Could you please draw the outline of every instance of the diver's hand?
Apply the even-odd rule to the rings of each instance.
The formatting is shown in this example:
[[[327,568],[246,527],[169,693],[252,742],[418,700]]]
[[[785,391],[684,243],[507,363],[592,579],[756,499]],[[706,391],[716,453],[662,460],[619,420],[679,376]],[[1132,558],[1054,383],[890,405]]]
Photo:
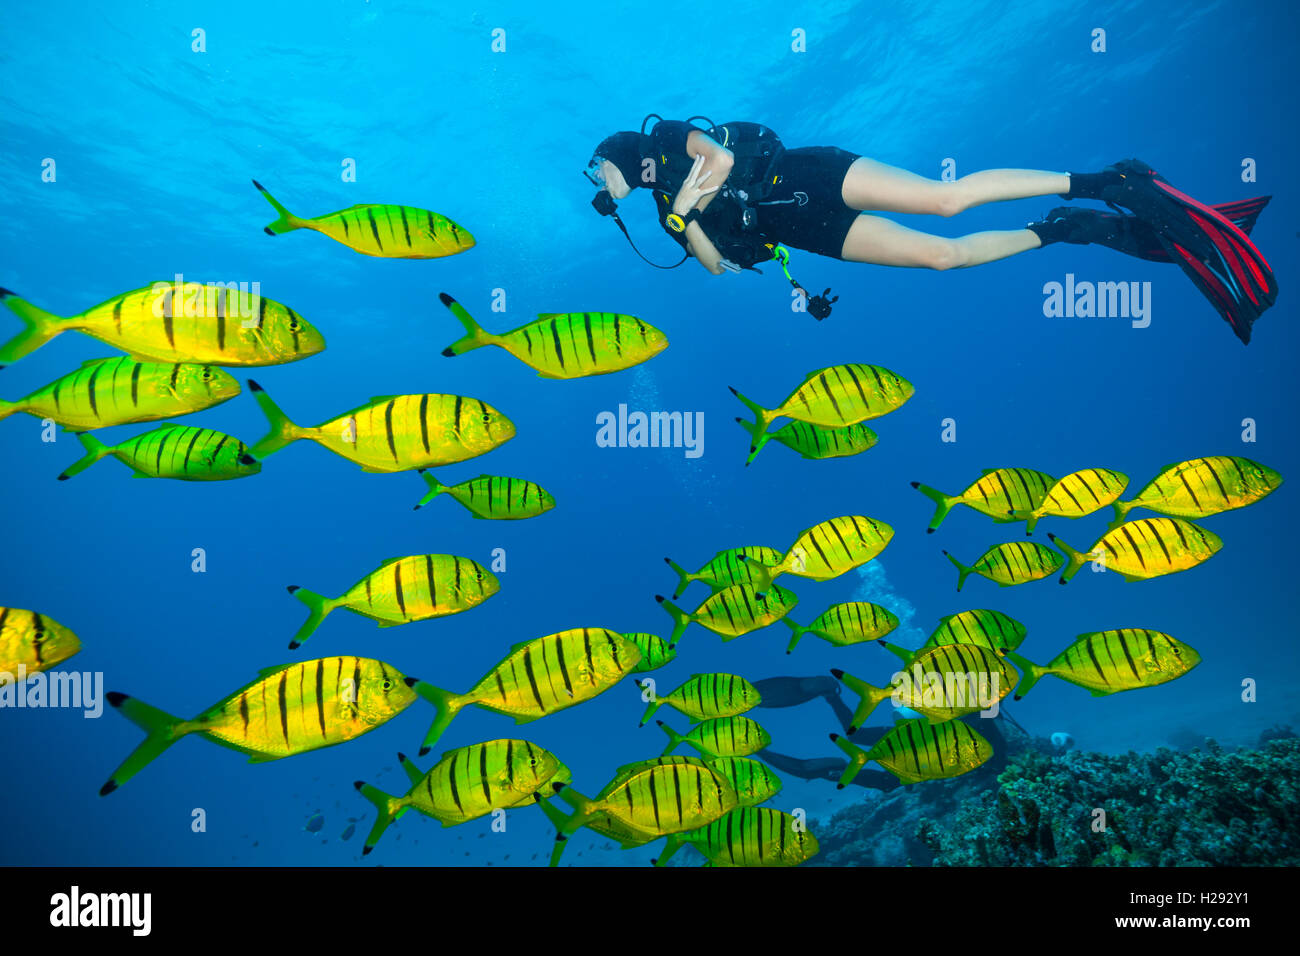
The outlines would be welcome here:
[[[695,207],[701,198],[718,190],[721,186],[704,187],[704,183],[711,177],[712,172],[702,172],[705,158],[701,155],[696,157],[691,170],[675,197],[673,204],[673,212],[680,216],[684,216]]]

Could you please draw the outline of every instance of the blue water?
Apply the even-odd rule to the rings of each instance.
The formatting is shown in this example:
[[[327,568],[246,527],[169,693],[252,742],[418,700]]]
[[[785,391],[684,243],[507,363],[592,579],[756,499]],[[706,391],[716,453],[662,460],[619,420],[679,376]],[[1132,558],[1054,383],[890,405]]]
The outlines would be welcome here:
[[[441,686],[464,691],[515,643],[576,626],[667,632],[669,619],[651,598],[674,587],[662,556],[697,566],[724,546],[789,544],[801,529],[838,514],[865,514],[893,524],[898,534],[876,563],[827,583],[788,579],[803,622],[839,600],[876,599],[906,618],[901,641],[919,643],[943,613],[997,607],[1030,627],[1023,653],[1045,662],[1080,632],[1130,625],[1165,630],[1199,650],[1204,663],[1176,683],[1104,699],[1052,680],[1009,710],[1034,733],[1070,732],[1084,749],[1151,749],[1182,730],[1247,744],[1271,723],[1300,721],[1295,644],[1296,443],[1295,202],[1290,165],[1300,143],[1282,103],[1297,83],[1292,4],[1000,3],[655,5],[654,12],[510,2],[452,6],[353,1],[312,4],[43,4],[6,10],[0,64],[1,284],[62,315],[159,279],[253,281],[324,331],[329,349],[304,362],[249,371],[294,419],[313,424],[375,396],[439,390],[483,398],[515,421],[519,436],[488,456],[439,471],[451,483],[485,472],[531,478],[556,495],[555,511],[525,522],[478,522],[447,498],[412,513],[425,485],[415,474],[371,475],[305,441],[276,454],[254,479],[208,484],[137,480],[111,459],[64,484],[53,478],[81,454],[70,434],[42,443],[40,422],[22,414],[1,423],[0,604],[41,610],[78,632],[85,648],[64,667],[103,674],[104,685],[188,717],[245,684],[260,668],[316,655],[372,655]],[[997,166],[1087,170],[1140,155],[1186,191],[1214,202],[1273,193],[1255,233],[1283,288],[1246,349],[1177,270],[1090,247],[1055,247],[975,269],[942,274],[839,263],[795,251],[795,274],[812,289],[833,286],[841,301],[825,323],[792,312],[780,272],[713,278],[692,262],[673,272],[649,269],[591,209],[581,170],[597,141],[649,112],[764,121],[790,146],[837,145],[934,177],[949,157],[960,174]],[[259,766],[199,739],[183,741],[107,799],[96,790],[142,735],[118,714],[54,710],[0,710],[4,864],[352,864],[374,814],[351,781],[404,790],[396,752],[415,753],[431,713],[420,701],[388,725],[346,745]],[[974,577],[959,595],[942,547],[970,562],[989,545],[1023,535],[961,508],[928,537],[929,504],[908,481],[957,492],[988,467],[1118,468],[1139,488],[1164,464],[1210,454],[1240,454],[1277,468],[1290,482],[1261,504],[1204,520],[1226,543],[1206,566],[1139,584],[1085,571],[1064,589],[1050,580],[1005,590]],[[812,369],[847,361],[885,365],[915,383],[915,398],[874,425],[880,445],[856,458],[809,462],[772,443],[749,469],[729,385],[775,404]],[[516,326],[539,312],[605,310],[636,314],[666,331],[672,347],[636,370],[576,381],[546,381],[496,349],[447,360],[438,353],[461,332],[435,296],[447,290],[495,330]],[[384,630],[346,612],[331,616],[304,650],[284,649],[305,615],[286,584],[337,594],[390,556],[442,551],[489,562],[496,547],[508,556],[499,595],[466,614]],[[596,792],[620,764],[659,753],[664,743],[630,681],[587,703],[526,726],[472,707],[457,718],[437,749],[522,735],[566,760],[581,791]],[[255,176],[301,216],[363,202],[404,203],[440,211],[476,234],[474,250],[438,261],[374,260],[306,231],[270,239],[260,228],[274,216],[250,180]],[[886,682],[894,658],[873,646],[838,650],[808,637],[790,658],[781,625],[726,643],[692,625],[673,664],[654,675],[663,690],[705,670],[765,677],[843,669]],[[367,863],[497,865],[544,863],[552,832],[532,807],[510,813],[505,834],[483,819],[451,830],[413,814],[391,829]],[[1041,287],[1070,273],[1094,281],[1152,281],[1155,317],[1145,330],[1118,319],[1045,319]],[[703,412],[705,450],[597,448],[595,417],[618,408]],[[111,348],[70,333],[0,373],[0,397],[15,399]],[[831,757],[832,712],[819,702],[756,713],[782,753]],[[1053,197],[976,208],[953,220],[897,217],[946,235],[1023,225],[1060,202]],[[256,441],[266,422],[248,394],[184,420]],[[821,817],[863,793],[789,779],[773,806]],[[621,212],[646,254],[664,263],[678,256],[652,219],[650,196],[634,193]],[[569,864],[644,864],[654,851],[611,852],[584,831],[566,851]],[[1082,549],[1102,534],[1108,515],[1041,524]],[[1089,52],[1095,27],[1108,30],[1108,52]],[[1258,681],[1258,702],[1240,702],[1243,679]],[[489,312],[494,289],[506,290],[507,314]],[[117,441],[153,426],[123,426],[102,436]],[[940,441],[942,419],[956,419],[957,442]],[[1240,181],[1245,157],[1257,162],[1258,183]],[[1257,422],[1257,442],[1242,444],[1242,419]],[[793,29],[806,30],[807,53],[791,52]],[[193,28],[206,30],[206,53],[191,51]],[[206,550],[206,572],[191,571],[192,549]],[[344,158],[356,160],[357,182],[341,181]],[[44,159],[56,160],[57,182],[41,181]],[[506,52],[491,51],[493,29],[505,29]],[[0,337],[19,326],[0,314]]]

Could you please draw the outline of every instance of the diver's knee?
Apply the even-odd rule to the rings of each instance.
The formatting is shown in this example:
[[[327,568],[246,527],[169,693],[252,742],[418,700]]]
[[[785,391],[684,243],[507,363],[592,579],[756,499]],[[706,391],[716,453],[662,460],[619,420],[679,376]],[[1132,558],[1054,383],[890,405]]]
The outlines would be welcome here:
[[[965,251],[957,241],[940,239],[931,244],[927,249],[925,255],[925,266],[936,271],[945,271],[963,266],[966,260]]]
[[[952,217],[968,209],[970,205],[969,199],[959,181],[943,181],[938,183],[933,202],[932,213],[944,217]]]

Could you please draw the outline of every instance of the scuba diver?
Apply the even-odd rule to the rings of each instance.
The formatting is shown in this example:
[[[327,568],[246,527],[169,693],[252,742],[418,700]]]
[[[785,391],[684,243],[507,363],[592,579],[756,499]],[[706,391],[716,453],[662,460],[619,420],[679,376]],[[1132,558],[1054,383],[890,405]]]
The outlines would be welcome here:
[[[600,189],[591,203],[601,215],[611,216],[640,257],[657,268],[674,268],[692,256],[712,274],[754,270],[757,263],[776,260],[815,318],[824,319],[839,296],[811,295],[790,275],[788,246],[843,261],[943,270],[976,266],[1055,243],[1101,244],[1137,258],[1177,263],[1245,343],[1250,340],[1252,322],[1274,302],[1278,288],[1269,265],[1247,236],[1269,197],[1209,207],[1179,191],[1143,162],[1128,159],[1091,174],[1015,169],[982,170],[951,181],[932,180],[837,147],[785,148],[776,133],[761,124],[744,122],[716,125],[703,116],[673,122],[651,113],[638,131],[615,132],[598,145],[583,174]],[[985,203],[1052,195],[1105,202],[1115,211],[1060,206],[1026,228],[980,232],[951,239],[914,230],[865,211],[950,216]],[[660,223],[685,252],[673,266],[658,265],[639,253],[615,206],[639,185],[652,190]]]
[[[852,728],[852,710],[840,699],[843,685],[832,676],[783,676],[754,681],[761,698],[759,708],[781,708],[799,705],[821,697],[832,708],[845,738],[867,750],[892,728],[883,726]],[[775,769],[802,779],[838,781],[849,763],[843,756],[808,758],[793,757],[765,748],[754,755]],[[1008,749],[996,721],[1005,718],[1020,730],[1024,730],[1001,708],[998,718],[991,721],[974,714],[959,718],[978,730],[993,747],[993,757],[968,775],[974,780],[979,775],[997,774],[1005,769]],[[903,785],[894,774],[882,770],[862,769],[848,785],[883,791],[889,791]]]

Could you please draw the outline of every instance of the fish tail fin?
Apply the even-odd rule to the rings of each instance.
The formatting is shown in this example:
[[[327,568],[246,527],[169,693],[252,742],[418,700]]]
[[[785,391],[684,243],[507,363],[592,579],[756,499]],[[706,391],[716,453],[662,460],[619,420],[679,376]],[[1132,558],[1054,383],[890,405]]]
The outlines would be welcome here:
[[[65,480],[83,471],[111,453],[112,449],[90,433],[77,433],[77,438],[86,450],[87,454],[66,469],[58,476],[58,480]]]
[[[24,324],[24,329],[0,348],[0,369],[35,350],[68,327],[68,319],[50,313],[35,306],[6,289],[0,288],[0,299]]]
[[[1111,531],[1115,529],[1125,521],[1128,514],[1133,508],[1137,506],[1137,501],[1132,501],[1126,502],[1117,500],[1112,505],[1115,517],[1108,526],[1107,531]]]
[[[974,568],[964,564],[954,557],[944,549],[943,553],[954,565],[958,570],[959,574],[957,586],[957,591],[961,591],[965,581],[970,574],[974,572]]]
[[[831,739],[849,758],[848,765],[837,783],[837,789],[842,789],[856,777],[869,758],[868,752],[849,741],[844,737],[838,734],[830,734]]]
[[[270,398],[259,384],[249,378],[250,391],[267,418],[270,426],[270,431],[249,449],[249,454],[260,461],[271,454],[304,437],[307,431],[291,421]]]
[[[839,669],[832,669],[831,674],[860,696],[861,700],[854,712],[848,731],[851,734],[861,727],[880,702],[889,696],[891,692],[889,689],[877,687]]]
[[[756,425],[747,421],[740,417],[736,417],[735,421],[751,436],[751,446],[744,465],[749,466],[772,436],[767,431],[760,431]]]
[[[266,233],[273,236],[308,226],[307,222],[296,217],[292,214],[280,203],[256,180],[252,180],[253,184],[260,192],[263,197],[271,204],[278,214],[278,218],[263,228]]]
[[[338,606],[337,601],[296,585],[288,586],[288,591],[306,605],[309,610],[309,617],[290,642],[289,649],[293,650],[302,645],[314,632],[329,613]]]
[[[1060,549],[1067,557],[1068,563],[1060,578],[1060,584],[1066,584],[1079,571],[1088,560],[1087,555],[1079,552],[1068,545],[1053,533],[1049,533],[1048,537],[1056,547]]]
[[[877,644],[900,658],[904,665],[910,664],[916,653],[901,646],[893,643],[878,639]]]
[[[562,830],[570,818],[549,800],[544,798],[539,794],[535,794],[534,798],[545,816],[556,828],[556,839],[554,843],[550,860],[548,865],[552,867],[558,866],[559,860],[567,843],[567,837]]]
[[[648,706],[646,711],[640,721],[637,727],[643,727],[666,701],[656,696],[648,702]]]
[[[12,402],[0,400],[0,421],[19,411],[22,405],[22,401]]]
[[[578,830],[594,813],[595,803],[566,784],[556,783],[553,786],[557,797],[567,803],[573,808],[573,813],[567,816],[557,807],[540,797],[536,800],[542,807],[545,814],[557,829],[556,839],[548,866],[557,866],[570,835]]]
[[[372,851],[384,832],[397,818],[405,807],[404,799],[386,793],[362,781],[354,781],[354,787],[377,808],[377,818],[367,837],[362,852],[366,856]]]
[[[675,625],[668,639],[669,648],[674,648],[690,622],[691,616],[661,595],[655,595],[656,599],[665,610],[669,613]]]
[[[407,677],[406,682],[416,693],[435,707],[435,718],[423,741],[419,753],[420,757],[427,754],[461,709],[468,703],[464,697],[417,679]]]
[[[1032,512],[1028,514],[1026,521],[1026,528],[1025,532],[1027,536],[1031,535],[1037,524],[1043,515],[1036,512]]]
[[[441,353],[445,356],[456,356],[477,348],[496,343],[497,337],[487,332],[473,319],[459,302],[446,293],[440,293],[440,300],[464,326],[467,334],[450,345]]]
[[[673,594],[674,599],[678,598],[687,588],[691,583],[697,579],[695,575],[687,571],[669,558],[665,557],[664,560],[679,577],[679,583]]]
[[[788,616],[780,619],[792,630],[792,637],[785,653],[790,654],[799,642],[802,636],[811,629],[807,626],[800,625],[793,621]]]
[[[191,730],[185,726],[187,722],[130,696],[117,692],[109,692],[106,696],[109,703],[129,720],[146,732],[146,737],[115,771],[100,789],[100,795],[105,796],[130,779],[178,740]]]
[[[674,833],[669,835],[661,853],[658,857],[651,860],[651,865],[657,867],[666,866],[668,861],[681,847],[685,845],[686,841],[681,833]],[[707,860],[705,865],[709,865]]]
[[[912,487],[916,489],[936,503],[936,510],[927,528],[927,533],[933,533],[940,525],[951,509],[960,499],[956,497],[947,495],[931,487],[918,482],[912,482]]]
[[[415,511],[419,509],[430,502],[439,495],[450,491],[449,487],[440,482],[429,472],[422,469],[419,471],[430,489],[420,500],[414,507]]]
[[[759,443],[773,420],[777,417],[774,411],[766,409],[749,399],[733,387],[729,386],[730,390],[755,416],[755,425],[746,427],[751,437],[750,462],[761,446]]]
[[[1037,682],[1043,676],[1047,673],[1047,669],[1031,662],[1014,652],[1009,651],[1004,654],[1006,659],[1011,661],[1020,671],[1020,678],[1015,687],[1014,700],[1020,700]]]
[[[662,721],[656,721],[657,724],[669,738],[669,742],[661,756],[667,756],[680,744],[685,741],[685,737]]]

